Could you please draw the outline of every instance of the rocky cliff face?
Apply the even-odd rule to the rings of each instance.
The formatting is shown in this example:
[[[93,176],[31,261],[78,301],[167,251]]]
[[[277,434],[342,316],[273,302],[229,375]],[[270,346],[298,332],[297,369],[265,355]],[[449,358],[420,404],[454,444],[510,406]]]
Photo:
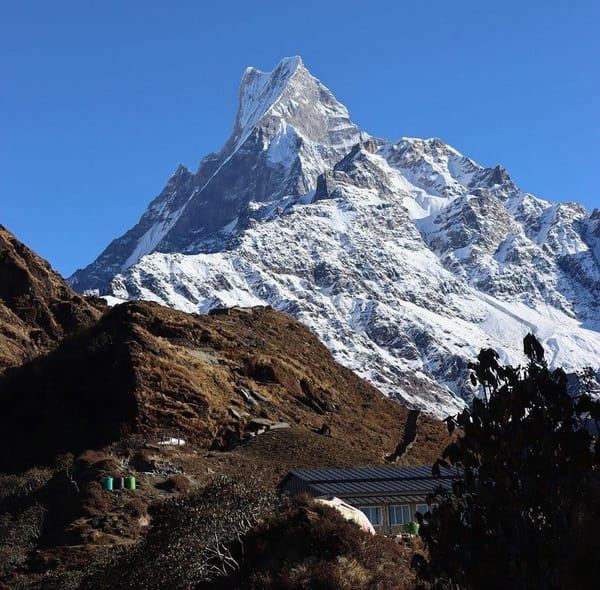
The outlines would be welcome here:
[[[99,289],[103,294],[116,273],[126,270],[152,251],[193,253],[223,249],[234,234],[245,228],[251,202],[274,202],[288,196],[299,196],[314,188],[318,174],[335,165],[361,137],[361,131],[350,121],[347,109],[334,98],[330,91],[308,72],[300,58],[283,59],[273,72],[265,73],[252,68],[247,69],[242,79],[239,94],[239,107],[232,134],[219,154],[211,154],[202,160],[195,174],[180,165],[161,193],[151,204],[138,223],[122,237],[112,242],[96,261],[72,276],[69,282],[80,291]]]
[[[600,354],[600,226],[597,210],[590,215],[577,203],[554,204],[519,190],[503,167],[484,168],[440,140],[404,138],[394,143],[370,137],[351,122],[347,111],[319,81],[312,77],[298,58],[288,58],[268,74],[249,68],[242,79],[239,108],[232,135],[220,153],[206,157],[195,174],[180,167],[134,228],[112,243],[96,262],[71,277],[72,286],[124,299],[149,299],[188,311],[206,311],[216,306],[268,304],[295,316],[314,330],[338,359],[393,397],[440,415],[455,411],[474,393],[467,384],[467,363],[483,347],[496,347],[505,363],[521,363],[520,342],[525,332],[533,330],[549,352],[549,362],[573,371],[591,364],[597,371]]]

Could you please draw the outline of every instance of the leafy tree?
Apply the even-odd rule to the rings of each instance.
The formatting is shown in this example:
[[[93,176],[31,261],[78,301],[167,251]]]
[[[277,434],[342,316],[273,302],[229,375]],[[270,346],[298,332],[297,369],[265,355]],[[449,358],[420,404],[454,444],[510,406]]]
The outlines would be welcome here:
[[[568,395],[566,374],[560,369],[550,372],[544,359],[544,350],[532,334],[524,338],[524,350],[530,360],[526,367],[501,366],[496,351],[489,349],[480,351],[477,363],[471,364],[473,383],[481,386],[484,399],[476,398],[471,408],[447,420],[449,431],[457,434],[455,441],[447,447],[434,469],[451,468],[456,474],[450,489],[438,489],[434,499],[440,506],[420,520],[422,535],[430,557],[416,556],[414,563],[421,577],[436,589],[556,589],[594,587],[598,582],[598,562],[590,560],[581,549],[595,534],[600,517],[599,484],[600,445],[599,437],[600,404],[585,393],[575,396]]]

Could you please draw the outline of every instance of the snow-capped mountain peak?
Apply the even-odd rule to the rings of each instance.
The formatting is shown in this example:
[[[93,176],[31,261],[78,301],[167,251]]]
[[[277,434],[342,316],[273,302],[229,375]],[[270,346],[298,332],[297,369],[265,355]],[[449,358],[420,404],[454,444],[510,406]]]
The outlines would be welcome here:
[[[216,305],[269,305],[295,316],[315,330],[337,358],[388,394],[439,415],[456,411],[473,392],[468,384],[467,364],[483,347],[497,348],[504,363],[521,363],[520,338],[533,330],[548,350],[551,363],[574,371],[588,364],[598,370],[600,346],[600,212],[590,215],[578,204],[554,204],[519,190],[503,166],[485,168],[439,139],[403,138],[394,143],[372,137],[352,123],[348,111],[297,57],[283,59],[270,73],[248,67],[240,84],[239,107],[231,136],[220,152],[203,158],[195,175],[181,165],[135,227],[111,244],[92,265],[72,276],[70,283],[80,291],[92,289],[124,299],[149,299],[188,311],[207,311]]]
[[[235,121],[233,133],[228,143],[232,150],[239,148],[258,126],[263,134],[263,140],[267,146],[272,134],[278,132],[278,127],[290,128],[305,141],[316,142],[323,146],[336,146],[348,149],[358,140],[358,129],[350,120],[348,111],[319,80],[308,71],[299,56],[285,58],[270,72],[263,72],[253,67],[247,68],[241,81],[239,93],[239,105]]]
[[[353,145],[368,138],[350,119],[347,110],[319,80],[310,74],[299,57],[284,58],[271,72],[261,72],[254,68],[247,68],[240,85],[238,111],[231,136],[218,154],[210,154],[202,160],[194,175],[183,166],[178,167],[161,193],[154,200],[136,225],[123,236],[111,243],[95,262],[71,276],[71,285],[80,290],[105,290],[115,273],[126,270],[151,251],[176,252],[195,252],[220,249],[231,237],[231,229],[247,220],[249,203],[274,201],[285,196],[298,196],[315,189],[318,176],[342,158]]]
[[[297,74],[300,68],[306,70],[300,57],[296,56],[283,59],[272,72],[263,72],[251,66],[246,69],[241,81],[239,93],[239,106],[234,125],[234,137],[238,138],[250,132],[253,128],[281,96],[293,76]]]

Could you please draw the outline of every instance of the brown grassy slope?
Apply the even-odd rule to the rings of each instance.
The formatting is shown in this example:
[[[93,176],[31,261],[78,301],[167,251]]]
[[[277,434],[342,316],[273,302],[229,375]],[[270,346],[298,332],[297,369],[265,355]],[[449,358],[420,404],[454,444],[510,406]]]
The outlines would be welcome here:
[[[4,227],[0,226],[0,373],[8,367],[16,366],[39,353],[48,351],[56,345],[65,334],[69,334],[96,321],[100,315],[99,303],[92,303],[74,292],[57,273],[52,270],[47,262],[38,256],[18,240]]]
[[[408,410],[382,396],[380,392],[334,361],[326,348],[305,326],[282,314],[266,308],[232,310],[230,315],[199,316],[187,314],[144,302],[122,304],[108,311],[96,325],[64,341],[54,352],[8,372],[0,382],[0,394],[5,410],[0,417],[0,469],[16,469],[49,459],[63,451],[75,452],[109,442],[127,429],[149,435],[158,427],[176,427],[193,443],[204,447],[223,448],[242,437],[249,418],[258,417],[287,422],[294,428],[248,448],[264,456],[304,456],[304,464],[312,457],[311,444],[317,454],[329,457],[339,455],[334,464],[378,463],[394,449],[403,433]],[[420,420],[420,442],[403,461],[415,463],[433,460],[447,441],[444,426],[429,417]],[[331,439],[313,432],[325,422],[331,429]],[[259,448],[270,439],[281,446],[277,451]],[[318,452],[319,444],[332,447]]]

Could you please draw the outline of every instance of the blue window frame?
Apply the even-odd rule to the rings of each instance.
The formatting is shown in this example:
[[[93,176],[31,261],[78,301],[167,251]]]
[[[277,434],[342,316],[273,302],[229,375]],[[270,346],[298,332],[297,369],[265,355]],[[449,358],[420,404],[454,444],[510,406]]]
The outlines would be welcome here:
[[[410,511],[408,505],[389,505],[389,524],[392,526],[407,524],[410,520]]]
[[[359,508],[367,517],[373,526],[381,526],[382,522],[382,508],[379,506],[360,506]]]

